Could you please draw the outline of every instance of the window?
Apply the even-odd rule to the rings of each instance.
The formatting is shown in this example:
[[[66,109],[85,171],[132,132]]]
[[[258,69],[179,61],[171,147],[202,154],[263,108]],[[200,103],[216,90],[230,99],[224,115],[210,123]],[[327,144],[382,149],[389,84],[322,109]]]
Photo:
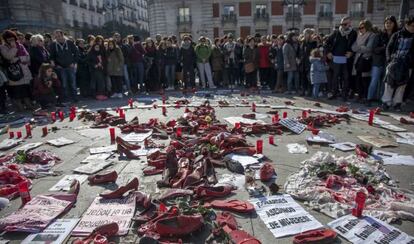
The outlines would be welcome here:
[[[321,2],[319,6],[320,6],[320,7],[319,11],[323,13],[333,12],[332,11],[332,3],[330,2]]]
[[[225,5],[223,9],[224,16],[225,15],[234,15],[235,13],[235,9],[234,5]]]
[[[256,7],[256,14],[258,15],[262,15],[266,14],[266,10],[267,6],[264,4],[257,4]]]
[[[299,8],[298,5],[296,5],[288,4],[288,12],[291,13],[297,13],[299,12]]]
[[[182,22],[188,21],[190,18],[190,9],[187,7],[181,7],[183,8],[179,8],[179,21]]]
[[[355,12],[362,12],[363,10],[363,3],[361,2],[354,2],[352,5],[352,11]]]
[[[82,22],[85,23],[86,23],[86,17],[84,13],[82,13]]]
[[[91,25],[94,26],[94,15],[91,15],[90,22]]]
[[[75,21],[77,19],[76,12],[74,9],[72,12],[72,19]]]
[[[100,16],[98,19],[98,25],[101,26],[102,24],[102,20]]]

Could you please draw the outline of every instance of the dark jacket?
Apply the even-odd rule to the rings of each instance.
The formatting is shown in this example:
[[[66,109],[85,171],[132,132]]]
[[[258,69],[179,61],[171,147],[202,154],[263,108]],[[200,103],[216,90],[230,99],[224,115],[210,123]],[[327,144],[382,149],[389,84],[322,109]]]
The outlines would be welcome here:
[[[300,59],[299,66],[299,71],[301,72],[308,73],[310,69],[310,59],[309,61],[310,54],[313,49],[317,48],[317,42],[315,41],[305,41],[301,43],[299,50],[299,55]]]
[[[50,49],[50,59],[54,61],[56,65],[58,65],[64,68],[66,68],[73,64],[77,63],[78,59],[78,49],[75,44],[71,41],[70,40],[66,40],[63,44],[61,44],[56,41],[51,44]]]
[[[175,65],[177,63],[178,53],[176,48],[174,47],[167,47],[163,54],[165,61],[165,65]]]
[[[257,69],[259,57],[259,52],[257,47],[254,47],[252,50],[247,44],[243,50],[243,54],[244,62],[245,64],[252,63],[254,64]]]
[[[128,65],[129,65],[129,54],[131,50],[131,46],[128,44],[118,43],[118,45],[121,49],[124,59],[124,63]]]
[[[283,71],[284,69],[284,62],[283,51],[283,47],[280,47],[276,45],[272,45],[270,48],[269,53],[269,58],[272,62],[275,69],[279,71]]]
[[[235,47],[234,53],[235,51],[236,62],[243,62],[243,46],[237,43]]]
[[[110,76],[123,76],[124,57],[122,51],[120,47],[116,47],[112,50],[108,50],[106,55],[107,59],[106,65],[107,69],[107,74]]]
[[[58,93],[57,90],[57,89],[61,89],[61,85],[60,81],[56,78],[52,78],[50,79],[52,82],[52,86],[50,87],[49,88],[46,84],[47,81],[41,80],[37,77],[36,77],[33,84],[33,94],[35,97],[37,96],[54,95]]]
[[[224,55],[223,51],[220,47],[213,45],[212,48],[211,56],[210,57],[213,71],[219,71],[224,69]]]
[[[185,68],[189,69],[194,68],[194,66],[196,62],[197,57],[193,46],[191,45],[187,46],[189,47],[183,45],[181,46],[179,59],[182,63],[184,69]]]
[[[129,60],[130,64],[143,62],[143,56],[145,53],[145,51],[141,43],[135,43],[131,48],[129,54]]]
[[[357,35],[356,31],[352,30],[348,35],[344,36],[341,35],[339,30],[335,30],[327,39],[325,45],[325,47],[328,53],[332,53],[332,55],[337,56],[345,56],[346,52],[352,52],[352,46],[355,41],[357,37]]]
[[[87,56],[87,61],[89,68],[90,71],[92,72],[96,71],[100,71],[104,72],[106,67],[106,63],[105,56],[104,52],[101,49],[98,53],[94,50],[90,50]],[[102,66],[95,67],[95,66],[99,64]]]
[[[46,48],[44,47],[37,46],[35,47],[31,47],[30,52],[29,50],[30,56],[30,69],[32,73],[33,78],[34,77],[38,75],[40,66],[44,63],[49,63],[50,61],[50,55]]]

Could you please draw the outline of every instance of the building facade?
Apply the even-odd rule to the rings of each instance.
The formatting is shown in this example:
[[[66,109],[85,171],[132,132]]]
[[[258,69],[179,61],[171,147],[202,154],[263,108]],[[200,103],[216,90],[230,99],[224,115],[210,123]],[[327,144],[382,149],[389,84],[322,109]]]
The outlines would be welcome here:
[[[354,19],[354,27],[358,21],[366,18],[372,21],[374,25],[382,27],[384,18],[389,15],[398,16],[402,0],[305,0],[301,1],[265,0],[168,0],[148,0],[148,6],[150,29],[150,35],[160,34],[165,35],[174,34],[178,36],[185,34],[191,34],[196,38],[202,35],[206,35],[210,37],[217,37],[229,33],[243,37],[254,33],[269,34],[281,34],[291,29],[302,30],[307,27],[316,29],[320,33],[329,34],[339,23],[341,18],[348,15]],[[411,13],[414,4],[410,3]],[[294,5],[288,2],[300,3]],[[410,0],[406,2],[414,2]]]

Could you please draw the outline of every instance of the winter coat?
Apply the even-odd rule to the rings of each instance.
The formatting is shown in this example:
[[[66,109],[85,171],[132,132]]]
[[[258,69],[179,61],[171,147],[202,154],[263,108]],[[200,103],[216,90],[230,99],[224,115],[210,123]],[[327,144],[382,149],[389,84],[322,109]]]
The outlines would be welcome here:
[[[283,52],[284,66],[284,70],[285,72],[290,71],[297,71],[296,54],[296,52],[292,44],[286,43],[283,46]],[[288,66],[289,64],[289,68]]]
[[[128,58],[130,59],[128,60],[130,64],[138,63],[143,62],[143,56],[145,53],[145,51],[141,43],[136,43],[131,47]]]
[[[184,44],[182,44],[180,51],[179,59],[182,64],[183,68],[188,69],[194,68],[197,58],[195,51],[192,45],[191,44],[187,46]]]
[[[283,47],[280,47],[276,45],[272,45],[269,50],[269,59],[272,60],[273,64],[273,65],[277,71],[284,71],[284,67],[283,52]]]
[[[382,67],[384,67],[386,62],[386,47],[390,38],[386,32],[383,32],[376,34],[373,43],[372,58],[372,62],[373,66]]]
[[[357,37],[357,32],[353,30],[351,30],[349,34],[344,36],[342,36],[339,30],[335,30],[332,34],[329,35],[325,43],[325,47],[324,48],[326,49],[327,53],[331,53],[335,56],[345,56],[346,52],[352,52],[351,48]]]
[[[36,96],[55,95],[56,92],[54,91],[57,89],[61,89],[61,84],[58,78],[51,78],[52,84],[51,88],[46,85],[46,81],[41,80],[37,77],[38,78],[35,78],[33,85],[33,94],[36,98]]]
[[[237,63],[238,58],[236,53],[237,49],[237,43],[233,41],[234,42],[226,42],[223,46],[224,59],[225,61],[226,66],[230,65],[231,64]]]
[[[104,72],[106,67],[105,56],[104,52],[101,49],[98,53],[94,50],[90,50],[87,56],[87,64],[88,62],[89,69],[91,72],[91,74],[96,71],[100,71]],[[96,67],[95,66],[97,65],[100,64],[100,66]]]
[[[56,66],[60,66],[63,68],[67,68],[72,64],[73,64],[77,63],[78,53],[78,49],[75,44],[71,41],[69,40],[64,40],[66,41],[62,44],[56,41],[51,44],[50,49],[50,59],[54,61]]]
[[[363,35],[368,35],[365,37],[365,41],[359,41],[359,38],[364,38],[362,37],[364,36],[359,34],[357,39],[352,46],[352,51],[355,52],[355,56],[353,70],[353,74],[356,74],[356,66],[359,58],[363,58],[368,59],[372,61],[372,53],[375,36],[372,32],[367,32]],[[371,76],[371,72],[364,72],[363,74],[362,72],[362,77],[367,77]]]
[[[219,71],[223,70],[224,66],[224,54],[221,48],[216,46],[214,46],[212,47],[211,58],[212,70],[215,71]]]
[[[311,84],[316,84],[327,83],[327,78],[326,71],[330,68],[320,59],[322,58],[317,58],[311,57],[309,58],[310,66],[310,76]]]
[[[163,54],[165,61],[165,65],[175,65],[177,62],[178,55],[177,48],[173,47],[168,47],[164,50]]]
[[[201,44],[197,44],[195,48],[195,50],[197,58],[197,63],[205,63],[209,62],[209,59],[211,55],[212,50],[210,46],[209,45]]]
[[[44,47],[38,46],[34,46],[36,47],[31,47],[30,52],[30,69],[34,77],[38,75],[40,67],[43,63],[49,63],[50,61],[50,55],[48,50]]]
[[[299,50],[300,63],[299,64],[299,71],[307,74],[309,72],[310,68],[310,59],[309,61],[311,51],[316,48],[317,48],[317,42],[315,41],[305,41],[301,43]]]
[[[244,64],[246,64],[253,63],[257,69],[259,57],[259,52],[257,47],[251,48],[247,44],[244,49],[243,52]]]
[[[237,43],[235,47],[234,53],[235,53],[236,62],[243,62],[243,50],[245,48],[241,45]]]
[[[19,64],[22,69],[23,73],[23,78],[18,81],[12,81],[9,79],[8,85],[10,86],[14,86],[25,85],[30,84],[31,79],[32,81],[32,76],[28,65],[30,62],[30,58],[29,54],[26,50],[23,45],[16,42],[16,47],[14,48],[11,47],[6,44],[0,46],[0,52],[3,57],[5,62],[14,63],[19,61]]]
[[[259,68],[268,68],[272,65],[270,65],[269,55],[269,51],[270,45],[266,44],[259,43],[258,45],[259,57]]]
[[[121,48],[117,47],[115,49],[111,51],[109,49],[107,52],[107,75],[112,76],[123,76],[124,57],[122,52]]]

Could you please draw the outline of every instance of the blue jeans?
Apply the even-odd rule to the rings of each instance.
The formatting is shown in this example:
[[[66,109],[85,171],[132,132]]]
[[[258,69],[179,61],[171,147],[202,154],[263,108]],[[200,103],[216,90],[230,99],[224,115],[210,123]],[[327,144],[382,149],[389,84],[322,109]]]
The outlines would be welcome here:
[[[318,83],[315,83],[317,84],[313,84],[312,93],[313,98],[318,98],[319,94],[320,86],[322,84]]]
[[[142,89],[144,81],[144,66],[143,62],[138,62],[140,63],[133,63],[131,66],[131,71],[130,69],[131,76],[130,78],[131,86],[135,91],[137,88],[137,84],[140,84],[140,89]]]
[[[299,89],[299,73],[296,71],[287,71],[287,83],[288,91],[294,91],[293,86],[294,85],[296,90]]]
[[[56,68],[56,71],[59,78],[62,83],[63,92],[65,99],[67,99],[71,98],[75,100],[77,95],[76,76],[76,72],[74,68],[69,67],[65,68]]]
[[[369,84],[368,93],[367,99],[370,100],[377,98],[377,97],[379,86],[380,81],[382,77],[384,71],[384,67],[380,66],[373,66],[372,68],[370,86]]]
[[[169,88],[170,87],[174,87],[175,75],[175,65],[173,64],[169,64],[171,65],[165,65],[165,72],[166,82]]]

